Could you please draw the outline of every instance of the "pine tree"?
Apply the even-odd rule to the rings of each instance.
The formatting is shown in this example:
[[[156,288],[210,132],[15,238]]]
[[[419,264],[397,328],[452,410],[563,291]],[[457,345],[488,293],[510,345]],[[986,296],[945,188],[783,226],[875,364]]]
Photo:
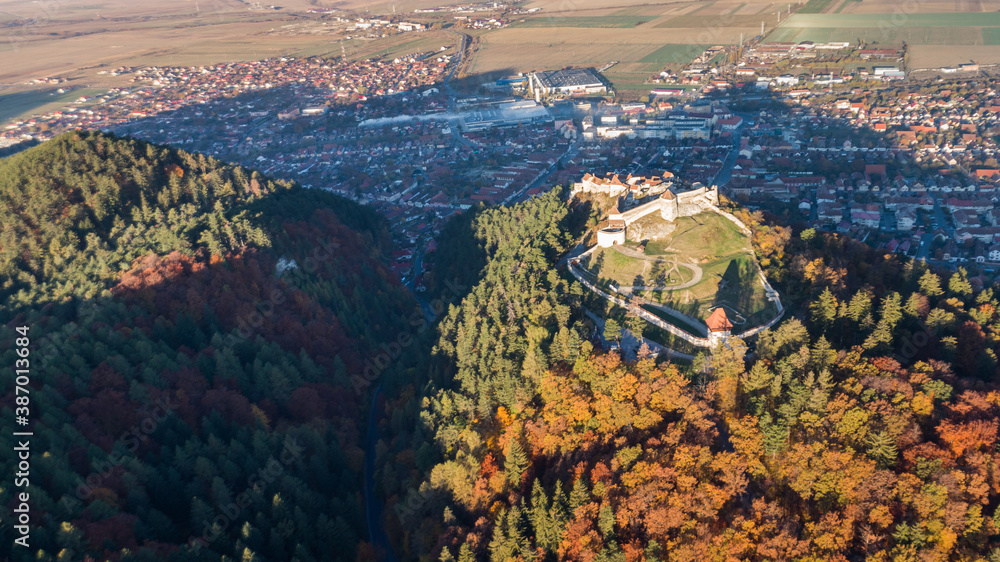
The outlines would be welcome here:
[[[884,322],[891,333],[894,329],[902,317],[901,300],[901,296],[896,292],[892,292],[883,299],[882,306],[880,310],[880,322]]]
[[[619,341],[621,337],[621,325],[613,318],[607,318],[605,322],[603,334],[604,339],[610,341]]]
[[[601,531],[606,539],[611,540],[613,536],[615,520],[613,509],[611,507],[608,503],[604,502],[601,506],[598,517],[598,527]]]
[[[516,485],[520,483],[522,475],[528,466],[528,459],[518,439],[515,435],[509,441],[505,451],[504,469],[506,477],[509,483]]]
[[[886,322],[880,321],[876,328],[866,339],[862,345],[863,349],[879,351],[887,349],[893,340],[892,333]]]
[[[571,513],[575,512],[578,507],[590,502],[590,495],[589,490],[581,475],[574,482],[570,495],[569,505]]]
[[[894,440],[885,432],[873,432],[868,435],[866,440],[868,456],[880,464],[884,469],[895,463],[898,451]]]
[[[964,267],[959,267],[949,280],[949,291],[953,294],[961,298],[964,298],[972,294],[972,286],[968,279],[966,270]]]
[[[812,366],[816,369],[821,371],[829,367],[836,359],[837,353],[824,335],[819,337],[814,344],[810,352],[810,361]]]
[[[837,316],[838,302],[836,298],[827,286],[821,294],[818,299],[810,305],[813,322],[819,325],[825,330],[831,327]]]
[[[811,388],[811,393],[806,406],[808,410],[819,415],[825,415],[826,407],[829,400],[830,392],[833,386],[832,377],[830,371],[824,368],[815,379],[815,383]]]
[[[782,423],[775,423],[772,416],[769,412],[765,412],[759,419],[759,425],[764,435],[763,444],[765,452],[773,456],[786,447],[788,436],[788,427]]]
[[[548,515],[548,522],[545,533],[538,538],[538,545],[550,553],[555,553],[561,542],[562,538],[568,519],[566,511],[568,501],[565,494],[562,489],[562,485],[561,481],[557,481],[553,495],[550,504]]]
[[[928,298],[920,293],[915,292],[911,294],[903,308],[904,313],[910,317],[919,318],[926,312],[928,305]]]
[[[774,374],[764,362],[756,362],[751,368],[749,374],[744,378],[743,387],[745,392],[754,392],[769,387],[774,379]]]
[[[476,558],[471,549],[468,543],[463,543],[459,551],[458,562],[476,562]]]
[[[859,290],[851,299],[846,312],[846,316],[855,322],[864,323],[866,316],[870,315],[871,305],[872,294],[865,290]]]
[[[533,483],[531,497],[531,508],[529,513],[529,517],[534,534],[536,538],[544,535],[549,521],[548,517],[549,511],[548,500],[538,478],[536,478]]]
[[[928,297],[935,297],[943,294],[940,283],[940,279],[938,276],[928,269],[923,273],[918,282],[921,293]]]

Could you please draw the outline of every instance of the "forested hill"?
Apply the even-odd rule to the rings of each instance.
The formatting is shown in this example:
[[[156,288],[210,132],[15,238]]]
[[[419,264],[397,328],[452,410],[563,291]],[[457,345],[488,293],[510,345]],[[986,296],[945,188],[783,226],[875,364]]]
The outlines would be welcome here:
[[[736,209],[752,230],[755,253],[790,309],[785,321],[759,335],[752,352],[738,339],[689,365],[649,358],[631,364],[594,346],[594,330],[581,306],[629,322],[624,310],[607,311],[557,265],[575,235],[573,211],[551,193],[510,208],[491,208],[464,220],[454,240],[475,240],[478,251],[468,253],[480,279],[442,321],[430,384],[391,403],[393,439],[385,444],[379,483],[387,496],[386,525],[402,559],[447,562],[773,560],[1000,560],[1000,370],[1000,303],[994,288],[961,270],[947,274],[837,235],[807,230],[799,232]]]
[[[376,213],[335,195],[309,190],[200,155],[98,133],[73,132],[0,161],[0,335],[2,364],[14,367],[16,326],[30,327],[31,531],[30,548],[13,550],[13,559],[52,560],[355,560],[369,552],[362,500],[363,426],[372,384],[394,385],[404,377],[420,345],[402,349],[365,379],[359,378],[383,344],[423,330],[410,320],[422,317],[413,298],[390,273],[383,260],[390,239],[384,221]],[[8,425],[14,418],[14,377],[3,377],[0,409]],[[11,522],[15,488],[0,485],[0,519]],[[15,456],[2,455],[0,471],[15,474]],[[13,544],[16,532],[6,523],[0,530],[5,545]],[[0,446],[13,450],[11,431],[0,433]]]

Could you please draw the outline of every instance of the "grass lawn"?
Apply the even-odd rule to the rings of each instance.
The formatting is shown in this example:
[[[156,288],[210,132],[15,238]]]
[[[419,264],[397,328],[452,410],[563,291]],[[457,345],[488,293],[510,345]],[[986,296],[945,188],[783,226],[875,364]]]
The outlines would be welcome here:
[[[647,258],[664,257],[661,262],[627,256],[613,248],[595,250],[585,265],[605,287],[612,281],[620,286],[653,285],[675,259],[682,263],[695,262],[702,270],[701,280],[690,287],[671,291],[648,291],[641,293],[643,298],[661,303],[696,318],[705,318],[713,307],[723,305],[754,323],[770,318],[774,311],[773,306],[766,298],[764,287],[759,278],[759,268],[752,254],[749,240],[731,221],[717,214],[707,212],[690,217],[682,217],[675,221],[676,229],[664,239],[648,242],[645,251]],[[694,279],[692,269],[681,266],[671,277],[671,284],[685,283]]]
[[[860,3],[861,0],[844,0],[842,4],[833,12],[838,14],[842,12],[848,6],[853,3]]]
[[[620,286],[632,286],[637,284],[652,285],[658,276],[658,272],[668,269],[672,266],[674,256],[665,256],[661,261],[645,260],[624,255],[613,248],[598,248],[590,257],[587,268],[601,279],[613,281]],[[677,271],[671,274],[668,284],[680,284],[690,281],[694,275],[693,270],[687,267],[680,266]]]
[[[675,222],[677,227],[668,242],[671,249],[678,252],[687,259],[697,261],[717,259],[718,257],[729,256],[735,253],[745,253],[750,250],[749,239],[740,232],[736,225],[724,217],[714,213],[706,212],[690,217],[680,217]]]

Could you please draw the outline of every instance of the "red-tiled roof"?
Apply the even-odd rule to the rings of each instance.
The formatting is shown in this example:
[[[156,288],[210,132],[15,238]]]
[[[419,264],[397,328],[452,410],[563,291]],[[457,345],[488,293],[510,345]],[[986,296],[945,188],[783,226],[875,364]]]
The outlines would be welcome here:
[[[729,320],[723,308],[720,307],[715,309],[705,322],[708,327],[710,332],[720,332],[732,330],[733,325]]]

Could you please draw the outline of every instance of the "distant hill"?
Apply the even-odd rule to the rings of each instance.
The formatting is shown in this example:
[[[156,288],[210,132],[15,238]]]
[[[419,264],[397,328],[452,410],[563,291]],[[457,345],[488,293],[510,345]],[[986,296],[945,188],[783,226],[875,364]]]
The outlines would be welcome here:
[[[366,410],[368,387],[356,379],[382,344],[414,329],[409,320],[419,308],[383,262],[390,240],[385,222],[376,213],[338,196],[309,190],[201,155],[98,133],[72,132],[0,161],[0,294],[1,342],[15,342],[17,326],[30,326],[32,463],[31,484],[32,530],[30,548],[13,552],[18,559],[205,560],[355,560],[366,530],[361,489],[363,461],[360,430]],[[410,362],[405,351],[381,372],[377,382],[392,384]],[[14,379],[5,376],[0,404],[5,419],[14,419]],[[0,488],[0,518],[10,522],[14,488]],[[13,343],[0,347],[5,365],[15,365]],[[16,473],[15,458],[6,454],[0,464],[8,474]],[[15,532],[6,524],[0,534],[11,545]]]

